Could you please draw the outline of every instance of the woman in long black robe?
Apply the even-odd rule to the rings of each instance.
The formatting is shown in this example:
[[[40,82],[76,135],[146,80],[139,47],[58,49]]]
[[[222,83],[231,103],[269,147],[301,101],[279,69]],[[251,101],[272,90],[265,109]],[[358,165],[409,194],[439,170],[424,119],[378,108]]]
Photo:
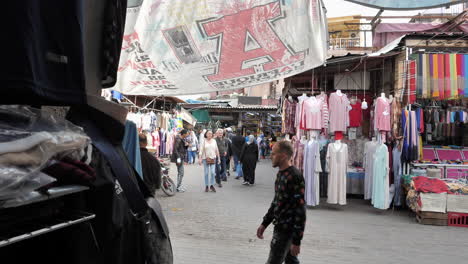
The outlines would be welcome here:
[[[250,135],[248,143],[243,146],[240,157],[240,162],[242,163],[242,167],[244,179],[244,185],[253,185],[255,182],[255,171],[258,159],[259,151],[258,153],[258,148],[257,144],[256,144],[253,136],[251,136]]]

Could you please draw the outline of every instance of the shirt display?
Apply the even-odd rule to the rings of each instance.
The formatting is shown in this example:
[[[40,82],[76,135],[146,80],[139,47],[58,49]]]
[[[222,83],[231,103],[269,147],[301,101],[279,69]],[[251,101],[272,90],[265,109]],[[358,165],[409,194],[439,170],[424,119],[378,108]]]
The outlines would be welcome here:
[[[282,133],[287,134],[295,134],[296,132],[295,122],[296,118],[297,104],[296,102],[291,102],[287,99],[285,99],[283,105],[283,112]]]

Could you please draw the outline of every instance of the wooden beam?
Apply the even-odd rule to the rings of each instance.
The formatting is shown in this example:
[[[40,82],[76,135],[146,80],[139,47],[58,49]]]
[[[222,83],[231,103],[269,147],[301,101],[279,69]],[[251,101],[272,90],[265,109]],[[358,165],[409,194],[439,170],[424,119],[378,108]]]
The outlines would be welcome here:
[[[452,19],[456,16],[447,16],[423,15],[417,15],[415,16],[381,16],[380,19],[407,19],[405,18],[412,19],[444,19],[442,18],[448,19]],[[356,19],[360,19],[371,20],[375,18],[374,16],[355,16],[352,18]]]
[[[373,25],[380,17],[383,12],[384,12],[384,9],[380,9],[378,13],[376,15],[371,21],[370,23]]]

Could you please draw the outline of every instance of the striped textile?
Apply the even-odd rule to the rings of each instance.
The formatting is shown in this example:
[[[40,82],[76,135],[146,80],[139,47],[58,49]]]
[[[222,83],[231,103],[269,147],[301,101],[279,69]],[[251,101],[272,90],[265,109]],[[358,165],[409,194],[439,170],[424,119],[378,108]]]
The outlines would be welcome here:
[[[409,74],[410,72],[409,79],[409,96],[410,102],[408,103],[412,104],[415,103],[416,99],[416,71],[417,65],[415,60],[413,60],[409,62]]]
[[[468,97],[468,55],[464,54],[466,55],[463,55],[464,59],[463,70],[464,68],[464,74],[463,74],[465,82],[464,83],[464,96]]]
[[[464,55],[460,54],[456,54],[456,58],[457,76],[457,89],[458,97],[463,97],[464,95],[464,84],[465,80],[463,75],[464,73]]]
[[[417,58],[416,56],[417,72],[417,83],[416,94],[418,98],[422,98],[423,94],[423,70],[422,63],[424,54],[418,54]]]
[[[442,54],[437,54],[437,64],[438,70],[437,68],[438,76],[439,99],[445,99],[445,84],[444,77],[445,79],[444,55]]]
[[[444,54],[445,68],[445,77],[444,75],[445,83],[445,98],[447,99],[451,97],[451,86],[450,73],[451,69],[450,64],[450,54]]]
[[[427,54],[429,57],[429,74],[431,93],[431,97],[434,98],[438,98],[439,96],[439,90],[437,86],[438,84],[436,79],[435,78],[434,69],[435,71],[434,62],[434,57],[438,57],[433,55],[435,54]]]
[[[422,63],[422,80],[423,84],[422,93],[422,98],[429,98],[430,90],[428,72],[429,74],[428,64],[429,66],[428,55],[429,54],[423,54]]]
[[[458,86],[457,77],[457,54],[450,54],[450,71],[451,91],[451,98],[454,99],[458,97],[458,89],[457,84]]]

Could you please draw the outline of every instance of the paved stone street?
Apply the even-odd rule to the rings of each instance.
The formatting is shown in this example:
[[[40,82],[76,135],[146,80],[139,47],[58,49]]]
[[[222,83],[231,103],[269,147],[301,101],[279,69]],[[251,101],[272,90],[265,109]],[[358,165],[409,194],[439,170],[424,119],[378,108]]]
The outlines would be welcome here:
[[[161,203],[170,228],[176,264],[247,263],[265,263],[269,250],[269,244],[272,234],[272,226],[267,229],[265,240],[256,239],[256,230],[273,197],[273,188],[276,169],[271,168],[271,160],[262,160],[258,166],[255,186],[242,186],[240,181],[231,176],[223,188],[219,188],[217,193],[205,193],[203,183],[203,168],[197,165],[186,165],[184,183],[189,190],[185,193],[179,193],[173,197],[167,197],[160,191],[157,196]],[[417,224],[408,211],[380,211],[371,207],[365,200],[348,200],[348,206],[341,207],[322,204],[319,208],[308,209],[306,230],[300,257],[301,263],[425,263],[466,263],[468,258],[466,239],[468,235],[468,228],[425,226]],[[171,175],[175,180],[176,168],[171,165]]]

